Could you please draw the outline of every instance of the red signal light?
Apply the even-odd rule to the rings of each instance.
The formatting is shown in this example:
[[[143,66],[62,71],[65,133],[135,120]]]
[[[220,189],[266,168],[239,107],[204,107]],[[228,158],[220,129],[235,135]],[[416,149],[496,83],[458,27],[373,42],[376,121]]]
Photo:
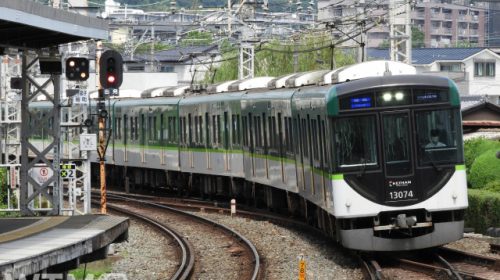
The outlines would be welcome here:
[[[116,80],[116,79],[114,75],[108,75],[107,80],[108,84],[114,84]]]

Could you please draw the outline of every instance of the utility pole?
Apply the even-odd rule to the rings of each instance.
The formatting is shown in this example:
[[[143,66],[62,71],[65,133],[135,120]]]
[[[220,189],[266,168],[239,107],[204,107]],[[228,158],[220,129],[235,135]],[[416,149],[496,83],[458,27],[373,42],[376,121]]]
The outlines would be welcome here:
[[[366,15],[365,12],[365,0],[359,0],[357,4],[356,11],[356,22],[360,31],[359,35],[357,40],[359,44],[358,53],[358,60],[357,58],[358,63],[360,63],[364,61],[366,61],[365,34]]]
[[[106,184],[105,161],[105,149],[106,151],[105,143],[105,119],[101,113],[105,108],[105,100],[104,91],[103,87],[101,83],[101,77],[99,77],[98,81],[98,102],[97,107],[99,111],[98,118],[98,149],[100,172],[100,186],[101,202],[100,200],[101,211],[102,215],[107,213],[107,208],[106,204],[107,200],[106,195]],[[97,42],[96,57],[96,73],[102,74],[101,67],[102,42]]]
[[[390,53],[392,61],[400,61],[408,64],[412,63],[411,47],[412,43],[411,36],[411,10],[410,1],[394,0],[390,0],[390,7],[389,5],[390,17]]]

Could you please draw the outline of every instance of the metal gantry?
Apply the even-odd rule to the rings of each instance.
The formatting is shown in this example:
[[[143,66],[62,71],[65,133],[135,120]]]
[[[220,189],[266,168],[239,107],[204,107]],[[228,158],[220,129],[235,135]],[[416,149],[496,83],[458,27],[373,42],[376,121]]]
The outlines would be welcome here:
[[[243,42],[240,44],[239,61],[239,67],[238,76],[240,80],[242,79],[253,78],[254,76],[254,66],[255,46],[251,43]]]
[[[60,155],[59,151],[60,145],[60,105],[61,77],[60,73],[52,73],[45,77],[42,83],[38,82],[42,77],[35,78],[40,60],[39,53],[24,51],[22,55],[22,88],[21,111],[22,118],[21,131],[21,161],[20,180],[20,210],[22,215],[30,216],[40,212],[45,212],[51,215],[60,215],[62,203],[61,186],[59,177],[60,163]],[[36,100],[39,95],[44,95],[51,107],[41,119],[35,118],[29,105]],[[33,128],[35,123],[40,121],[43,123],[52,124],[47,127],[47,136],[45,144],[41,147],[36,143]],[[46,89],[51,85],[53,86],[53,95]],[[56,52],[53,48],[52,58],[57,59]]]
[[[6,182],[3,195],[7,202],[1,209],[3,211],[19,211],[19,175],[21,148],[21,94],[20,90],[11,88],[11,78],[14,78],[13,86],[19,86],[21,71],[19,55],[9,56],[11,55],[3,55],[0,68],[0,108],[1,112],[0,119],[0,141],[2,157],[0,167],[1,168],[2,184]]]
[[[392,61],[398,61],[410,64],[412,63],[411,49],[412,45],[411,34],[411,7],[410,5],[411,1],[403,0],[390,0],[389,10],[390,12],[390,55]]]

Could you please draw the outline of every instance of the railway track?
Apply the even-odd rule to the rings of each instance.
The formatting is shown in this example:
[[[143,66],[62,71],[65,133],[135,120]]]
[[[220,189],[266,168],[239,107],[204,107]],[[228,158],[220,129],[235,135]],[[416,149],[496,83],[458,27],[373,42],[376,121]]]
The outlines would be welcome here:
[[[234,268],[234,279],[259,279],[260,265],[260,258],[258,253],[253,244],[243,236],[237,232],[223,225],[196,215],[158,203],[135,198],[127,197],[114,194],[108,194],[108,200],[117,203],[124,203],[128,207],[133,208],[135,212],[147,212],[154,213],[155,220],[165,220],[169,224],[175,224],[178,231],[189,238],[194,244],[194,248],[198,253],[195,267],[198,266],[194,273],[205,273],[205,271],[212,269],[223,262],[232,263]],[[214,258],[214,250],[208,252],[204,252],[205,248],[210,246],[199,241],[192,241],[198,239],[196,235],[213,235],[214,237],[204,239],[209,239],[213,242],[219,242],[215,246],[218,252]],[[219,274],[219,278],[223,276],[227,279],[232,279]],[[215,260],[207,260],[210,257]],[[167,216],[162,218],[163,213]],[[220,234],[224,232],[224,237]]]
[[[490,251],[493,253],[500,254],[500,244],[494,243],[490,243]]]
[[[154,218],[139,214],[122,207],[116,205],[108,204],[107,206],[109,209],[126,215],[132,217],[145,223],[153,226],[160,230],[160,232],[168,237],[176,243],[179,249],[180,253],[180,260],[178,268],[173,274],[170,279],[175,280],[182,280],[189,279],[192,274],[194,269],[195,257],[195,252],[191,243],[175,230],[171,227],[163,223],[158,222],[154,220]]]
[[[361,255],[364,274],[366,279],[461,279],[484,280],[491,280],[500,279],[500,259],[483,256],[442,247],[410,253],[393,254]]]
[[[112,191],[108,191],[108,195],[115,195],[132,199],[146,200],[158,204],[188,211],[204,212],[231,215],[230,205],[231,204],[217,201],[206,201],[195,199],[178,198],[161,196],[155,196],[140,194],[127,193]],[[237,205],[237,216],[242,217],[249,218],[253,220],[261,220],[270,221],[276,224],[283,225],[288,227],[292,226],[298,229],[317,234],[324,235],[321,231],[313,227],[302,221],[286,217],[282,215],[265,212],[256,212],[255,209],[248,209],[242,205]],[[99,195],[98,191],[93,191],[93,194]]]

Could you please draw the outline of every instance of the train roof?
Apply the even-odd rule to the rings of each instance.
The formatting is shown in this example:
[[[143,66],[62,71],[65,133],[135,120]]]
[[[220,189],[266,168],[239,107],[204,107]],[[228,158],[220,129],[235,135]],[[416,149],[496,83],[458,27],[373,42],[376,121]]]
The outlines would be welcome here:
[[[403,87],[407,86],[438,87],[450,87],[450,82],[451,80],[445,77],[441,77],[429,75],[398,75],[396,76],[392,76],[372,77],[356,80],[334,85],[337,95],[341,95],[357,91],[373,90],[379,88],[395,86],[399,86]]]
[[[183,105],[199,104],[204,103],[209,103],[225,101],[234,101],[241,100],[242,96],[246,93],[245,91],[242,91],[238,92],[234,92],[222,93],[210,95],[195,95],[187,96],[181,100],[180,104]]]
[[[247,92],[242,99],[244,100],[248,100],[263,99],[261,100],[270,99],[288,99],[292,97],[293,95],[297,90],[297,88],[280,88],[278,89],[273,89],[271,90],[267,89],[256,91]]]
[[[141,98],[121,99],[115,100],[114,105],[125,106],[123,107],[132,106],[137,106],[158,105],[177,105],[179,102],[181,98],[179,97],[156,97],[152,98]]]

